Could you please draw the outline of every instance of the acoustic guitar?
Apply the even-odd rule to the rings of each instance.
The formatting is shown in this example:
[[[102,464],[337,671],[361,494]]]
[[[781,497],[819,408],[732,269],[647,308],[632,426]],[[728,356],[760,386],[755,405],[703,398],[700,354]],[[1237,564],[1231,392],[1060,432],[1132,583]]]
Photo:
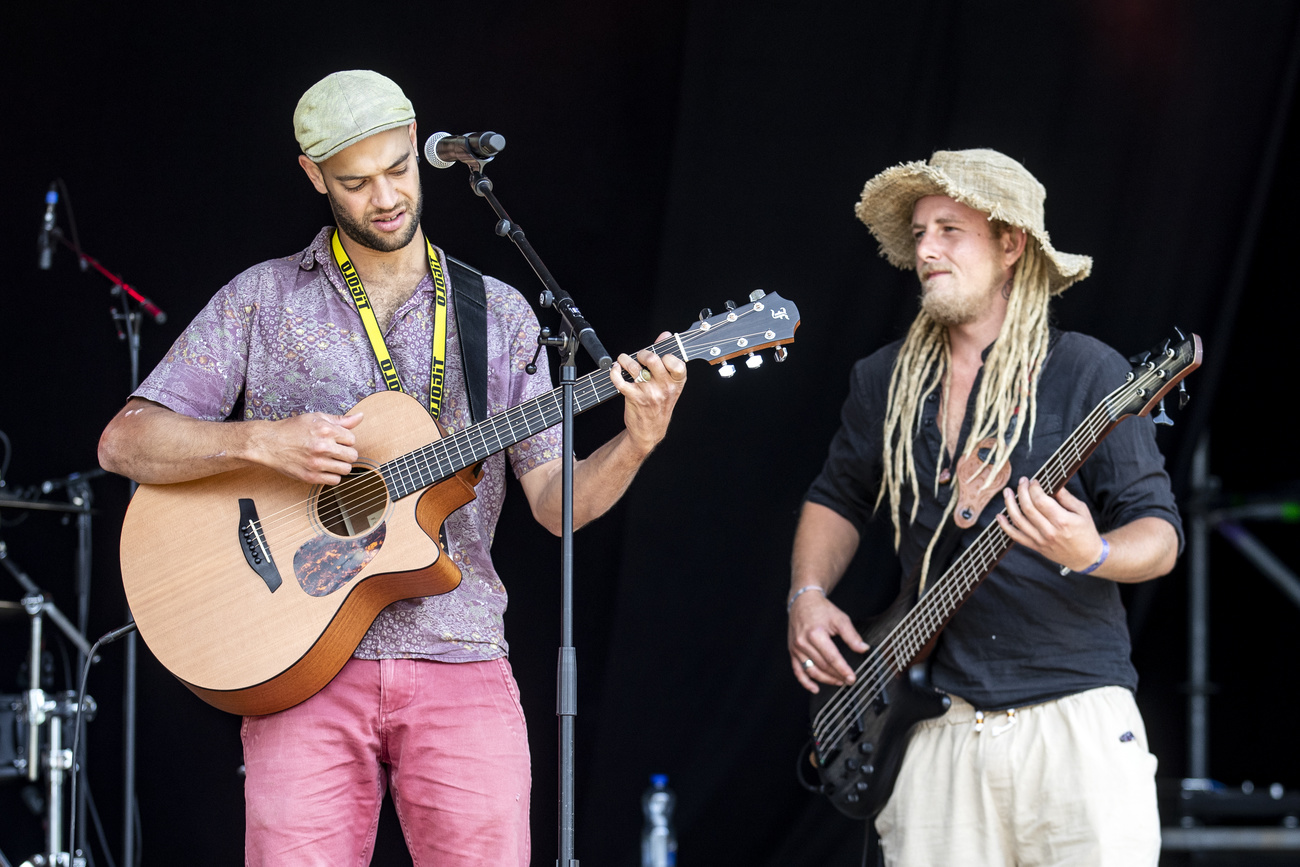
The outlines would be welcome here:
[[[564,390],[558,388],[465,429],[447,435],[417,401],[395,391],[365,397],[356,407],[367,419],[356,430],[359,458],[349,476],[336,486],[308,485],[266,468],[250,467],[178,484],[140,485],[126,513],[121,540],[121,566],[126,595],[143,640],[162,664],[202,699],[223,710],[246,715],[270,714],[302,702],[327,684],[347,661],[379,612],[396,600],[448,593],[459,584],[460,572],[437,542],[445,517],[471,500],[485,458],[561,422]],[[800,322],[796,306],[779,296],[754,292],[748,304],[707,317],[649,348],[656,353],[721,365],[725,376],[735,371],[729,360],[747,354],[749,366],[757,366],[759,350],[775,347],[780,361]],[[606,370],[598,370],[579,378],[573,386],[575,412],[586,411],[618,394]]]

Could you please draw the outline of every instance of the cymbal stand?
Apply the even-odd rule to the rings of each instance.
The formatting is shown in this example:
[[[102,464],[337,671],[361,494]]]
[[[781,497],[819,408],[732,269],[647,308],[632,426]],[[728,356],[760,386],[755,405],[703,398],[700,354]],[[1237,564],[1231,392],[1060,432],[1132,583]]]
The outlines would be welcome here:
[[[30,619],[29,682],[24,701],[27,724],[27,757],[22,761],[28,780],[38,781],[43,764],[47,772],[46,828],[47,832],[46,852],[23,863],[28,867],[84,867],[86,859],[64,851],[64,777],[74,766],[72,752],[63,746],[63,720],[76,716],[77,704],[74,692],[46,693],[41,684],[41,661],[44,636],[44,618],[48,617],[78,648],[83,656],[89,656],[90,645],[71,623],[9,556],[4,542],[0,540],[0,561],[25,590],[22,604]],[[86,698],[81,710],[88,716],[93,715],[95,707],[94,699]],[[41,727],[47,728],[45,739],[47,747],[43,754],[41,747]]]

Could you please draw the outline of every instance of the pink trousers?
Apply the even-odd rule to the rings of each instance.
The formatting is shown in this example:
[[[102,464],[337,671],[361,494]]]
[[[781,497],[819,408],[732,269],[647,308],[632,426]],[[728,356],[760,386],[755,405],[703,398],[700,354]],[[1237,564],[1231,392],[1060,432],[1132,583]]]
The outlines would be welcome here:
[[[302,704],[273,715],[244,718],[242,733],[246,770],[246,865],[367,865],[372,853],[382,800],[389,787],[414,867],[529,864],[530,761],[524,719],[510,665],[503,659],[457,664],[404,659],[350,660],[326,688]]]

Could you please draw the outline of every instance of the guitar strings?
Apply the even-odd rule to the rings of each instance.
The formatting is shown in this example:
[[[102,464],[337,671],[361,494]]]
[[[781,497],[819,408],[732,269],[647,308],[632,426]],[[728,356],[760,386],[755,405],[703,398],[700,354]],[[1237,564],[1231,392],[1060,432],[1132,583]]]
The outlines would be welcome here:
[[[396,500],[443,480],[502,448],[558,423],[562,417],[562,389],[555,390],[463,431],[454,433],[387,462],[371,472],[379,472],[387,484],[382,493],[378,490],[366,500],[355,500],[348,504],[353,512],[373,511],[386,506],[390,498]],[[580,412],[613,396],[617,391],[604,371],[596,371],[575,383],[575,403]],[[276,519],[286,514],[290,522],[298,524],[304,505],[310,506],[310,499],[292,505],[262,519],[259,525],[268,533],[275,533],[283,524]],[[339,505],[329,511],[321,510],[324,523],[337,522],[343,506]],[[677,348],[675,340],[671,338],[651,348],[659,355]],[[718,342],[712,339],[702,341],[688,335],[692,347]],[[520,420],[531,433],[521,437],[515,431]],[[322,486],[315,495],[329,494],[340,486]],[[497,447],[491,446],[483,430],[493,430]],[[477,433],[481,445],[477,449],[471,444]],[[504,439],[500,433],[507,426],[511,435]],[[289,538],[284,543],[293,544],[301,540]],[[547,408],[548,398],[553,405]]]
[[[385,482],[385,492],[370,499],[349,503],[354,511],[372,510],[428,485],[420,484],[427,477],[430,485],[443,480],[481,459],[484,452],[494,451],[488,443],[489,438],[495,439],[499,447],[504,441],[502,433],[507,428],[511,439],[518,427],[529,430],[547,421],[548,414],[544,405],[549,398],[560,399],[556,389],[464,430],[450,433],[410,452],[388,461],[369,471],[379,473]],[[310,505],[311,498],[291,505],[262,518],[261,525],[269,532],[275,532],[281,525],[277,520],[286,515],[294,524],[300,519],[303,508]],[[575,404],[595,394],[600,399],[598,390],[591,381],[593,373],[575,382]],[[317,497],[347,483],[336,486],[318,486]],[[482,446],[476,449],[471,441],[476,433]],[[390,496],[397,491],[403,491],[399,496]]]
[[[450,434],[375,467],[347,477],[335,486],[313,486],[313,495],[250,523],[269,549],[294,549],[320,532],[311,522],[303,531],[278,539],[283,532],[302,523],[304,510],[310,511],[314,500],[319,505],[318,522],[326,526],[341,526],[345,514],[363,517],[399,499],[450,478],[454,474],[515,443],[555,425],[562,420],[563,385],[468,428]],[[710,356],[709,348],[732,344],[742,349],[752,344],[756,352],[773,335],[767,328],[740,335],[725,326],[715,326],[734,333],[715,338],[706,324],[652,345],[649,349],[659,355],[684,351],[684,361]],[[605,370],[596,370],[574,381],[574,406],[579,413],[614,396],[618,392]],[[756,306],[737,312],[728,326],[758,311]],[[720,361],[726,350],[720,350],[717,355]],[[522,436],[516,435],[519,428],[527,432]]]
[[[518,420],[521,414],[518,410],[542,410],[533,414],[534,422],[524,413],[524,420],[534,427],[533,434],[558,422],[562,419],[561,389],[549,394],[500,415],[489,421],[504,420],[511,428],[508,442],[501,437],[502,424],[487,422],[441,439],[382,465],[378,470],[388,483],[388,491],[380,495],[375,485],[363,485],[376,488],[376,493],[369,500],[347,504],[354,512],[363,509],[372,511],[386,505],[397,481],[396,499],[445,479],[486,456],[524,438],[515,434],[513,419]],[[576,383],[575,398],[580,412],[613,396],[617,391],[603,371],[596,371]],[[692,349],[721,342],[701,329],[686,333],[681,340],[690,361]],[[304,503],[297,503],[261,520],[266,532],[273,532],[278,528],[274,522],[278,514],[289,513],[290,521],[297,522]],[[430,475],[429,456],[449,453],[453,448],[458,452],[459,462],[437,457],[440,473]],[[756,333],[727,337],[743,347],[756,338],[768,339],[772,332]],[[651,348],[660,355],[678,348],[675,335]],[[494,449],[482,433],[485,428],[494,431],[497,444]],[[346,507],[341,505],[321,515],[337,522],[337,514]],[[476,450],[467,447],[477,432],[482,446]],[[555,402],[549,413],[545,410],[547,396],[555,396]],[[755,311],[747,310],[737,314],[737,320]],[[594,394],[594,403],[582,403]],[[471,456],[467,461],[463,454],[468,450]],[[323,489],[318,494],[331,492]]]
[[[815,716],[813,726],[818,753],[823,755],[835,748],[865,706],[876,699],[889,680],[903,672],[969,593],[969,585],[977,581],[1014,544],[995,520],[985,528],[962,557],[877,645],[858,668],[854,685],[841,689]],[[1084,454],[1100,442],[1103,429],[1119,423],[1114,413],[1127,402],[1127,397],[1139,393],[1159,374],[1148,369],[1106,396],[1034,476],[1046,490],[1055,493],[1072,475],[1065,459],[1070,456],[1081,466]]]

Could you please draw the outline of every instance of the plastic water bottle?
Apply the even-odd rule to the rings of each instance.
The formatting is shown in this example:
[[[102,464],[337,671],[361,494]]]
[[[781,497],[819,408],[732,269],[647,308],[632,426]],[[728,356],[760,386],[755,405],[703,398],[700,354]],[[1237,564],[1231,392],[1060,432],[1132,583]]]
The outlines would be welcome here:
[[[673,816],[677,796],[667,787],[668,777],[663,774],[655,774],[651,776],[651,787],[644,792],[642,799],[644,822],[641,840],[641,867],[676,867],[677,842]]]

